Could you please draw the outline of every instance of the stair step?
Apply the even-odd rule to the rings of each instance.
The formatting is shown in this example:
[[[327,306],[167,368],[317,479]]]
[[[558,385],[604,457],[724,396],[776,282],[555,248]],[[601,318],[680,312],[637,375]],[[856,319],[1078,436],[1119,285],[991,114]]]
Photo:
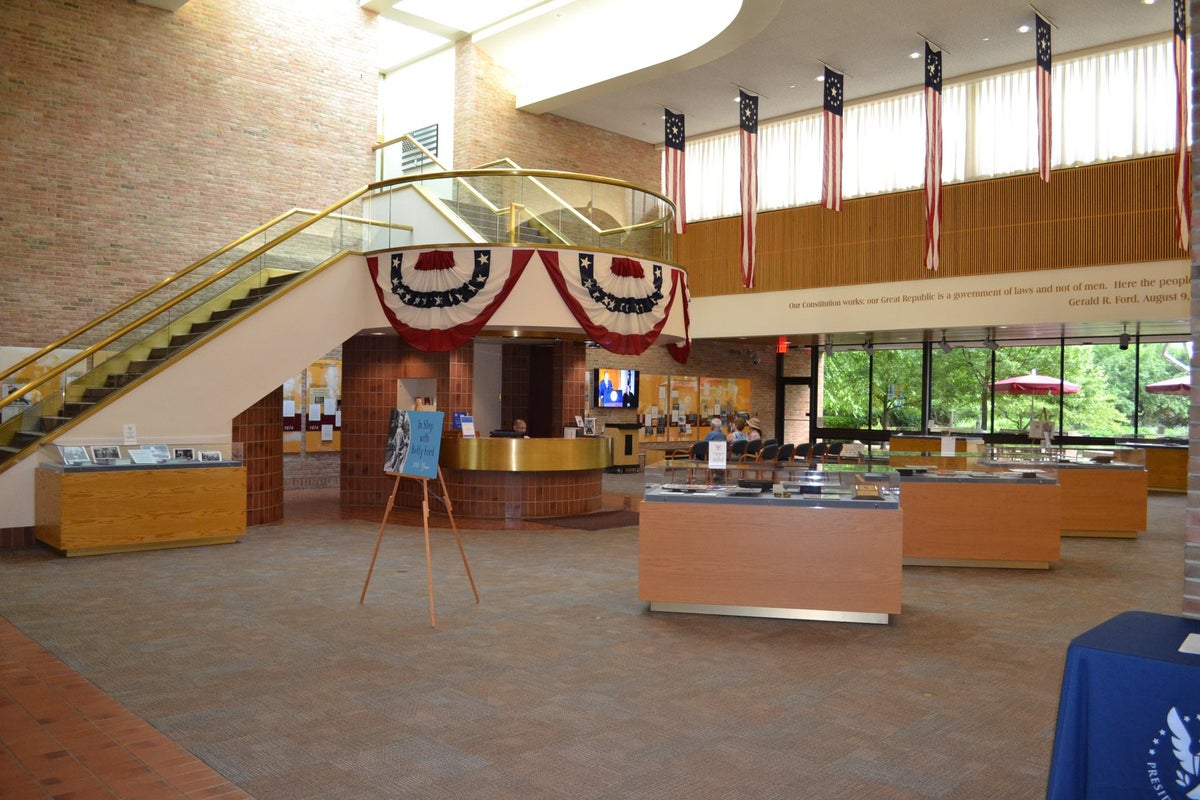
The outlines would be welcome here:
[[[83,401],[95,403],[102,399],[113,392],[116,388],[100,386],[102,387],[89,387],[84,390]]]
[[[260,296],[251,294],[241,298],[238,298],[230,302],[228,309],[235,309],[239,310],[249,307],[258,303],[263,298]]]
[[[169,358],[179,351],[183,347],[175,345],[173,341],[169,346],[152,348],[148,356],[148,360],[153,361],[162,361]]]
[[[162,362],[158,360],[139,360],[137,361],[132,361],[127,368],[126,373],[132,375],[139,375],[148,371]]]
[[[8,446],[0,446],[0,463],[16,455],[21,452],[21,448],[17,448]]]
[[[43,431],[50,432],[69,421],[70,421],[71,417],[65,416],[42,416],[42,427]]]
[[[120,374],[114,374],[107,376],[105,384],[106,388],[119,388],[124,386],[133,381],[138,376],[135,374],[124,373]]]
[[[222,322],[236,316],[240,309],[230,308],[213,311],[210,315],[209,321],[214,322]]]
[[[13,445],[22,448],[26,447],[41,440],[45,435],[40,431],[17,431],[13,436],[12,441]]]
[[[292,272],[284,274],[269,277],[266,285],[276,287],[280,285],[285,284],[299,276],[302,273],[296,272]]]
[[[64,403],[63,408],[65,416],[69,419],[80,415],[95,405],[96,403],[80,401],[69,401]]]
[[[169,346],[173,348],[181,348],[195,341],[201,336],[201,332],[197,332],[191,330],[187,333],[173,335],[169,341]]]
[[[209,319],[208,321],[193,323],[189,329],[189,333],[197,335],[205,333],[218,326],[222,321]]]

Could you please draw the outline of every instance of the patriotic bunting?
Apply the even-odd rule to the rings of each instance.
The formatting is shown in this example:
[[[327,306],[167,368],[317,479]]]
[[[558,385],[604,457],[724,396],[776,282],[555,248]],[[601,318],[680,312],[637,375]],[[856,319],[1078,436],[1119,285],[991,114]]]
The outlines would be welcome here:
[[[532,255],[532,250],[458,248],[460,249],[391,253],[387,274],[380,271],[379,256],[368,257],[367,263],[384,312],[396,331],[415,348],[424,351],[447,351],[459,347],[478,333],[508,296]]]
[[[366,259],[383,311],[399,335],[418,350],[439,352],[457,348],[478,334],[510,294],[536,251],[561,299],[583,329],[595,342],[617,354],[640,355],[658,339],[679,295],[683,296],[684,341],[667,348],[674,358],[684,364],[690,351],[687,282],[683,269],[606,253],[584,253],[572,250],[561,251],[571,263],[560,267],[560,250],[460,247],[421,251],[402,251]]]
[[[1188,141],[1187,122],[1189,95],[1188,54],[1186,38],[1186,0],[1174,0],[1173,50],[1176,82],[1175,104],[1176,108],[1177,134],[1175,161],[1175,201],[1177,217],[1177,241],[1181,249],[1188,250],[1190,237],[1191,195],[1190,162],[1188,155]]]
[[[942,96],[942,75],[941,52],[935,52],[926,42],[925,51],[925,88],[924,93],[926,125],[925,191],[926,237],[925,268],[938,271],[940,264],[940,235],[941,217],[943,145],[941,100]]]
[[[1036,83],[1038,134],[1038,174],[1044,182],[1050,183],[1051,167],[1052,121],[1051,108],[1051,31],[1049,23],[1038,14],[1036,18]]]
[[[686,232],[685,151],[685,132],[684,115],[672,113],[669,109],[665,109],[665,143],[663,159],[663,194],[675,204],[675,232],[680,235]]]
[[[741,228],[741,250],[740,261],[742,285],[746,288],[752,288],[754,284],[756,237],[756,221],[758,194],[757,153],[758,98],[739,89],[739,113]]]
[[[593,340],[611,352],[627,355],[640,355],[659,337],[676,297],[683,271],[673,269],[668,277],[663,265],[651,263],[645,266],[637,260],[605,253],[545,250],[537,250],[538,254],[561,298],[582,328]],[[560,265],[560,255],[570,260],[570,264]],[[663,287],[668,279],[669,287]]]
[[[840,211],[842,206],[843,136],[843,109],[844,97],[843,88],[844,76],[826,67],[824,74],[824,113],[823,178],[821,204],[831,210]]]

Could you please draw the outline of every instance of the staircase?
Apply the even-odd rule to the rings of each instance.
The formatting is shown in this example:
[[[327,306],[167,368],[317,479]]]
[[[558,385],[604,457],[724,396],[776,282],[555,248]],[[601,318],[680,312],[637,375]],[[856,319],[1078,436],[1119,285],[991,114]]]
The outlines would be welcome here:
[[[70,384],[61,398],[45,399],[32,404],[19,415],[20,425],[8,424],[0,428],[0,442],[0,464],[33,451],[50,434],[125,389],[236,319],[291,282],[301,272],[280,272],[270,276],[260,285],[251,287],[226,302],[228,292],[184,317],[184,327],[177,324],[167,326],[126,350],[105,360],[89,373]],[[205,319],[189,322],[188,318],[206,315]],[[170,331],[181,327],[184,332],[174,333]]]

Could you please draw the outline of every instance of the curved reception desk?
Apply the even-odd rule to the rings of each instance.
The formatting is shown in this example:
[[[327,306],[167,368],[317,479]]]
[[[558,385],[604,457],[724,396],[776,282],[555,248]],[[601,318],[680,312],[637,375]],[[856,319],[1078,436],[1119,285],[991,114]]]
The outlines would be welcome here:
[[[531,518],[575,515],[601,510],[603,472],[612,463],[611,440],[605,437],[585,437],[572,439],[532,439],[498,438],[446,439],[442,441],[439,462],[456,516],[487,518]]]

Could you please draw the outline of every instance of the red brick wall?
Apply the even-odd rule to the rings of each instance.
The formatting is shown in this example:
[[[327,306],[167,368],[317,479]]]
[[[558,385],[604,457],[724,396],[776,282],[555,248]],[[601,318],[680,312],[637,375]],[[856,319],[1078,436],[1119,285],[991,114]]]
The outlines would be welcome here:
[[[0,5],[1,96],[0,218],[4,228],[5,257],[0,264],[0,345],[41,346],[291,207],[322,208],[371,180],[376,123],[375,17],[350,0],[297,3],[292,0],[192,0],[173,13],[123,0],[14,0]]]
[[[242,458],[247,474],[247,525],[252,526],[281,521],[283,517],[283,464],[281,412],[284,392],[280,386],[233,419],[232,426],[232,441],[241,445],[243,453]]]
[[[661,190],[661,155],[654,145],[601,130],[552,114],[536,115],[516,110],[514,95],[505,88],[509,84],[506,71],[499,67],[482,51],[467,42],[461,42],[457,54],[454,164],[460,168],[469,168],[508,156],[523,168],[568,171],[619,179],[656,191]]]

